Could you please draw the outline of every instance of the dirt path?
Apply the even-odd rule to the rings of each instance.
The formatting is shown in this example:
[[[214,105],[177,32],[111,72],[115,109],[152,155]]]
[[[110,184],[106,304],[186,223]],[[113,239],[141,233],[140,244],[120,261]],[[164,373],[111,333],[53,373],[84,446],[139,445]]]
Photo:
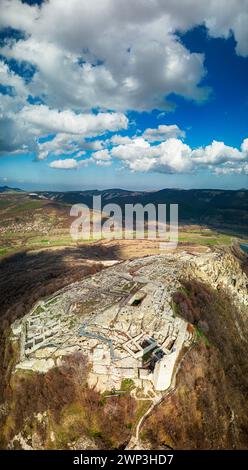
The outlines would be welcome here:
[[[151,405],[146,412],[140,419],[136,427],[135,431],[135,435],[132,436],[126,448],[128,450],[139,450],[143,447],[140,441],[140,434],[142,426],[144,422],[153,410],[153,409],[170,396],[174,394],[177,390],[176,383],[176,379],[179,372],[185,359],[191,350],[195,343],[194,341],[187,351],[178,365],[175,372],[170,386],[160,398],[155,397]],[[135,399],[139,400],[138,398]],[[144,399],[139,399],[142,400]]]

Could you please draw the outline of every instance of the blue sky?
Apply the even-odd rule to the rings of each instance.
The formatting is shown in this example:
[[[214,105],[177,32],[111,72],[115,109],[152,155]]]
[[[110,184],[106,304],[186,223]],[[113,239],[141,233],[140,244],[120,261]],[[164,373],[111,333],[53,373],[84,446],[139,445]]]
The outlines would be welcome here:
[[[247,28],[243,23],[243,17],[248,14],[248,2],[230,0],[229,8],[220,8],[221,0],[212,3],[208,7],[204,1],[187,0],[188,8],[186,13],[180,1],[165,3],[158,0],[130,1],[116,0],[110,9],[111,2],[93,0],[90,7],[88,2],[76,0],[69,2],[53,0],[39,7],[36,2],[24,2],[3,0],[4,14],[0,22],[0,79],[1,123],[0,183],[29,189],[71,190],[75,189],[120,187],[130,189],[157,189],[167,187],[192,188],[248,188],[248,47]],[[126,7],[134,4],[132,13]]]

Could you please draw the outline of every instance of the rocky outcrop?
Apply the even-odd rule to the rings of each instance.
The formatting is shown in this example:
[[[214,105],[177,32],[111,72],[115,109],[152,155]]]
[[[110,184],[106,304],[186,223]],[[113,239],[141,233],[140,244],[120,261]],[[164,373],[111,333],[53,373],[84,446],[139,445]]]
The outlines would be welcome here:
[[[239,304],[241,303],[248,307],[248,279],[246,274],[241,268],[241,262],[230,249],[221,249],[202,254],[199,256],[195,256],[189,260],[184,268],[184,275],[187,277],[191,276],[192,277],[208,284],[215,288],[221,288],[227,290],[235,304]]]
[[[5,353],[9,360],[9,384],[6,390],[4,407],[9,413],[2,413],[2,446],[12,448],[67,448],[78,449],[82,444],[87,448],[116,448],[126,445],[135,429],[136,419],[151,410],[142,424],[140,435],[144,437],[143,446],[151,448],[202,448],[248,448],[248,410],[246,397],[248,393],[247,370],[248,305],[247,276],[242,266],[243,261],[230,249],[210,249],[204,253],[177,252],[122,262],[62,289],[44,301],[40,301],[21,319],[12,324],[9,351]],[[155,381],[160,384],[165,382],[157,374],[161,364],[174,356],[175,360],[170,369],[170,377],[166,382],[170,386],[172,375],[175,386],[167,395],[165,390],[156,390]],[[180,347],[176,354],[175,349],[180,342]]]

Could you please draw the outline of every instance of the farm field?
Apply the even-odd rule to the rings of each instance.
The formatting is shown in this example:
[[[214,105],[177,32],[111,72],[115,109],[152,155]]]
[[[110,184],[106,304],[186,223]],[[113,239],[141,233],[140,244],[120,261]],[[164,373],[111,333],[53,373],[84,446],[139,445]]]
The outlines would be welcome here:
[[[159,244],[157,240],[146,240],[147,232],[142,240],[135,240],[135,233],[132,240],[118,240],[112,241],[90,238],[92,239],[74,241],[70,234],[70,226],[73,220],[70,214],[70,204],[49,199],[33,199],[28,193],[22,192],[0,193],[0,257],[16,253],[25,250],[52,249],[58,247],[78,247],[85,248],[92,243],[95,246],[102,244],[106,246],[115,244],[118,248],[124,258],[141,255],[157,253],[159,249]],[[179,240],[178,249],[191,245],[195,249],[196,247],[223,246],[221,245],[230,246],[234,236],[238,237],[239,233],[224,233],[223,231],[194,224],[184,225],[179,226]],[[242,242],[246,243],[248,240],[242,233]]]

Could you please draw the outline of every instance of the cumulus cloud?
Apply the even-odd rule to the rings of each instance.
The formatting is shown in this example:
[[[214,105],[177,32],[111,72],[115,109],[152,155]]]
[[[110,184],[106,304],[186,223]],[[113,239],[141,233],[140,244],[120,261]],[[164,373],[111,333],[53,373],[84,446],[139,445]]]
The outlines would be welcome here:
[[[80,167],[87,166],[92,161],[91,158],[89,158],[84,160],[78,161],[76,159],[72,158],[68,158],[66,159],[61,159],[55,160],[49,163],[49,166],[52,168],[57,169],[68,170],[75,169],[79,169]]]
[[[128,136],[113,135],[110,140],[110,143],[113,145],[127,144],[132,142],[132,139]]]
[[[204,148],[202,147],[197,149],[192,152],[192,156],[198,164],[209,165],[217,165],[225,163],[229,161],[238,162],[246,158],[246,152],[244,151],[245,145],[244,141],[240,151],[236,148],[229,146],[225,145],[224,142],[219,142],[214,140],[212,143]]]
[[[214,173],[218,175],[240,175],[245,174],[243,175],[248,175],[248,163],[244,164],[242,164],[237,167],[233,165],[226,166],[218,168],[219,167],[215,168]]]
[[[0,154],[21,153],[24,151],[28,152],[37,151],[37,146],[36,139],[37,133],[35,128],[34,128],[24,121],[18,118],[19,112],[23,105],[23,99],[19,95],[15,96],[10,96],[6,94],[1,96],[0,103]]]
[[[82,146],[85,151],[88,150],[95,150],[93,151],[101,150],[103,147],[104,143],[100,140],[94,140],[90,141],[87,141],[82,144]]]
[[[98,166],[110,166],[114,160],[118,161],[133,172],[156,172],[169,174],[182,173],[192,173],[199,169],[207,169],[217,174],[248,174],[248,139],[244,139],[241,145],[240,149],[226,145],[222,142],[213,141],[210,145],[193,149],[179,138],[171,137],[159,143],[149,142],[142,137],[133,136],[125,141],[121,139],[119,145],[113,144],[107,148],[92,153],[89,158],[81,160],[75,160],[83,154],[79,153],[73,158],[67,158],[64,160],[56,160],[50,163],[51,168],[75,169],[90,164],[95,164]],[[116,142],[116,140],[113,135],[113,141]],[[49,141],[47,145],[52,144]]]
[[[241,145],[241,149],[242,153],[248,156],[248,138],[247,138],[245,139],[244,139]]]
[[[54,155],[54,156],[71,154],[77,152],[77,156],[82,156],[82,152],[85,153],[84,150],[80,150],[80,137],[71,134],[58,133],[54,138],[40,142],[38,143],[38,147],[37,160],[42,160],[46,159],[50,155]]]
[[[170,109],[174,106],[165,98],[172,93],[198,101],[206,99],[209,90],[200,85],[205,72],[204,67],[204,55],[190,52],[179,40],[176,31],[186,31],[197,25],[205,24],[211,36],[227,38],[233,32],[237,44],[236,52],[244,57],[248,55],[247,26],[247,12],[248,0],[229,0],[227,9],[225,0],[187,0],[183,2],[179,0],[135,0],[95,0],[94,9],[88,0],[52,0],[45,2],[40,6],[23,4],[20,0],[2,0],[2,10],[1,21],[2,27],[13,27],[23,30],[27,35],[17,42],[11,41],[6,43],[1,52],[9,57],[30,62],[36,67],[36,72],[29,86],[29,92],[43,95],[48,105],[60,109],[77,107],[82,110],[88,110],[95,107],[125,111],[130,110]]]
[[[1,129],[0,142],[3,153],[35,152],[38,159],[44,159],[51,155],[68,157],[49,163],[52,168],[79,168],[86,161],[100,165],[110,165],[113,158],[120,160],[133,171],[188,172],[200,167],[213,168],[220,167],[225,171],[239,167],[245,171],[248,141],[244,141],[240,149],[226,146],[223,142],[214,142],[204,148],[192,149],[182,141],[185,133],[176,125],[161,125],[156,129],[146,129],[141,137],[129,137],[116,134],[106,142],[96,138],[110,131],[115,133],[123,129],[127,129],[128,121],[125,115],[128,111],[172,110],[174,106],[169,97],[173,94],[198,102],[206,100],[210,91],[201,84],[206,72],[204,64],[204,54],[191,52],[181,42],[177,33],[188,31],[198,25],[205,25],[210,36],[227,38],[233,33],[236,43],[236,53],[244,57],[248,56],[248,0],[229,0],[227,9],[225,0],[166,0],[94,0],[93,4],[87,0],[48,0],[39,6],[26,4],[19,0],[1,0],[0,28],[14,28],[23,31],[22,37],[6,39],[0,50],[4,58],[29,63],[36,70],[28,82],[10,69],[6,62],[0,61],[0,83],[11,88],[2,98],[0,108],[0,119]],[[30,95],[41,99],[42,104],[30,105],[28,99]],[[85,160],[80,160],[86,150],[93,156]],[[56,134],[53,138],[44,138],[49,134]]]
[[[42,160],[46,159],[50,155],[59,155],[74,154],[74,158],[79,158],[87,153],[87,151],[95,151],[103,149],[104,141],[99,140],[85,141],[82,135],[62,133],[58,133],[54,138],[40,142],[38,144],[38,150],[37,159]]]
[[[93,153],[92,157],[96,160],[101,161],[106,161],[111,159],[111,156],[108,150],[109,149],[103,149],[105,150],[100,150],[94,153]]]
[[[142,137],[150,142],[162,141],[167,139],[168,138],[185,137],[185,132],[180,129],[177,125],[159,125],[158,128],[154,129],[149,128],[145,130]]]
[[[142,138],[135,138],[131,143],[114,147],[111,152],[112,156],[121,160],[133,171],[154,171],[170,173],[183,172],[188,172],[191,168],[191,159],[190,161],[191,150],[189,146],[185,144],[180,140],[175,138],[171,138],[157,145],[152,145],[146,141]]]
[[[8,65],[6,64],[1,60],[0,61],[0,84],[5,87],[13,89],[14,94],[18,94],[19,95],[19,99],[28,97],[27,96],[27,91],[24,80],[18,75],[9,69]]]
[[[19,29],[25,31],[31,31],[34,25],[35,20],[39,15],[39,9],[37,5],[29,5],[22,2],[18,0],[2,0],[1,3],[2,4],[0,22],[0,27],[3,28],[11,27],[18,30]]]
[[[49,165],[51,168],[62,169],[74,169],[78,167],[78,163],[75,159],[71,158],[67,159],[62,160],[62,159],[52,161]]]
[[[55,109],[51,109],[44,105],[28,105],[22,106],[22,100],[18,97],[13,97],[4,95],[0,105],[0,120],[2,124],[0,138],[0,149],[1,153],[11,153],[25,150],[27,152],[34,151],[38,152],[38,159],[43,159],[53,152],[56,154],[72,152],[87,149],[94,149],[101,148],[102,145],[99,140],[94,143],[84,141],[85,138],[104,134],[107,132],[113,132],[127,128],[128,120],[124,114],[120,113],[101,113],[95,114],[83,113],[77,114],[70,110],[60,111]],[[49,134],[57,134],[53,140],[39,144],[38,139]]]
[[[158,144],[154,145],[146,141],[143,137],[135,138],[130,142],[113,147],[110,153],[115,158],[119,159],[129,168],[133,171],[144,171],[142,172],[152,171],[168,173],[185,173],[193,171],[200,168],[207,168],[211,170],[216,171],[214,167],[218,165],[227,173],[229,168],[237,169],[246,167],[241,165],[248,160],[248,139],[244,139],[240,150],[236,148],[226,145],[222,142],[213,141],[209,146],[192,149],[178,138],[170,138]]]
[[[52,132],[58,133],[59,132],[71,134],[77,134],[86,137],[98,135],[102,134],[107,131],[114,131],[127,128],[128,120],[124,114],[120,113],[98,113],[97,115],[91,114],[77,114],[70,110],[61,111],[53,109],[49,109],[46,105],[35,105],[31,106],[25,107],[20,111],[20,118],[29,123],[44,131],[45,133]]]
[[[148,2],[134,2],[130,0],[101,0],[93,9],[87,0],[51,0],[38,7],[24,5],[18,0],[11,1],[3,0],[4,15],[2,19],[3,26],[11,26],[25,31],[27,36],[16,42],[6,43],[1,51],[5,56],[32,63],[37,68],[29,87],[30,93],[43,96],[49,106],[60,108],[76,108],[87,110],[97,107],[124,111],[134,109],[141,111],[156,108],[171,109],[172,105],[165,98],[173,92],[190,99],[201,101],[207,97],[208,90],[198,86],[205,73],[203,62],[204,54],[192,53],[183,46],[174,33],[177,28],[177,24],[171,29],[173,13],[158,1]]]
[[[225,157],[222,165],[218,165],[212,166],[214,173],[219,175],[238,174],[243,174],[248,175],[248,139],[246,138],[242,142],[240,151],[232,147],[225,146]],[[220,143],[223,147],[223,142]]]

